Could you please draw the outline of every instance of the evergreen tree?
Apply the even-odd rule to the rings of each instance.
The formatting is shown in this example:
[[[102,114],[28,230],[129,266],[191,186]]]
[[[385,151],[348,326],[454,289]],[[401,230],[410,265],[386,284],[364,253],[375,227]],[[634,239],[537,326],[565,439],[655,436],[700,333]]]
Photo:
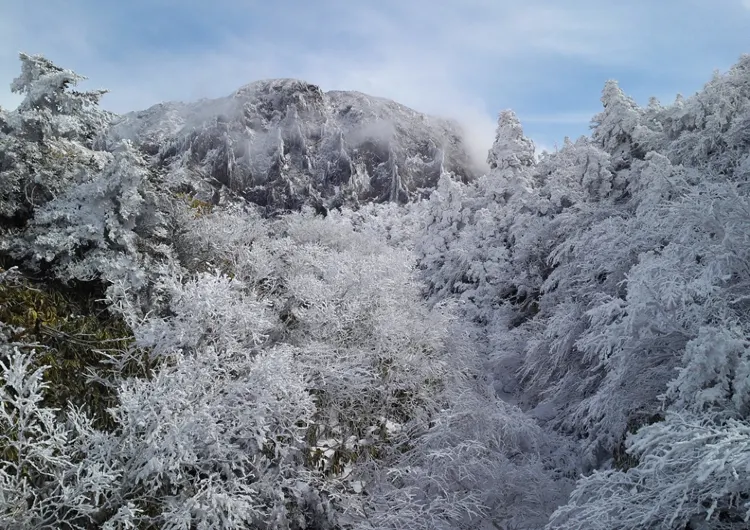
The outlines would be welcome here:
[[[11,85],[11,90],[24,96],[17,109],[2,114],[0,132],[0,215],[6,219],[14,219],[14,225],[25,222],[37,207],[47,202],[72,185],[87,180],[91,171],[99,170],[108,158],[106,154],[93,151],[96,139],[110,121],[111,115],[98,107],[99,100],[106,91],[79,92],[71,88],[86,78],[55,65],[45,57],[20,54],[22,73]]]

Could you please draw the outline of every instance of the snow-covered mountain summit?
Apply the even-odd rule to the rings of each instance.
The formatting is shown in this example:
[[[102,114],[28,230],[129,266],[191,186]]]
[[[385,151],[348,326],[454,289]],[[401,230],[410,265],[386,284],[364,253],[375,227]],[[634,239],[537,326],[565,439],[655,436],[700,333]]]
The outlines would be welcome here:
[[[296,79],[274,79],[255,82],[240,88],[228,97],[191,103],[163,103],[142,111],[123,115],[109,131],[109,140],[129,139],[154,158],[154,163],[167,170],[173,183],[188,183],[199,195],[216,198],[223,186],[270,210],[296,208],[306,203],[329,206],[344,202],[371,201],[407,201],[434,188],[442,170],[451,172],[462,181],[473,180],[481,171],[469,156],[460,126],[455,122],[422,114],[392,101],[355,92],[336,91],[324,92],[317,86]]]

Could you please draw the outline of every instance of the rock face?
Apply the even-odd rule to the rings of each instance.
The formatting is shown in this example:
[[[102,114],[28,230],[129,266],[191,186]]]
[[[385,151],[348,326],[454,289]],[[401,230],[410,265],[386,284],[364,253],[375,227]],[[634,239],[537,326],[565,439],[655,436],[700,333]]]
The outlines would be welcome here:
[[[189,185],[199,196],[216,198],[224,187],[271,211],[298,208],[304,204],[326,207],[362,201],[406,201],[428,194],[436,185],[442,169],[463,181],[473,180],[482,171],[470,161],[459,125],[453,122],[425,115],[392,101],[355,92],[334,91],[325,93],[317,86],[296,79],[263,80],[243,87],[229,97],[192,103],[166,103],[122,116],[111,128],[107,141],[129,139],[152,157],[153,162],[166,170],[172,185]]]

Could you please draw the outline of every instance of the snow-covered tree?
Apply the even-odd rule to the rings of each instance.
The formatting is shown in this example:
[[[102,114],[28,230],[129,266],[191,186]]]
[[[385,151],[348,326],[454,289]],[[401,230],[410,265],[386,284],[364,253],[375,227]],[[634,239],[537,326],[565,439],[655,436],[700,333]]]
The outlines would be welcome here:
[[[611,158],[608,154],[585,137],[581,137],[575,142],[565,139],[563,147],[556,153],[547,153],[541,158],[537,167],[536,177],[540,184],[542,195],[550,201],[550,205],[556,213],[575,205],[581,208],[583,202],[597,202],[609,198],[613,192],[621,191],[625,184],[618,180],[611,165]]]
[[[652,152],[633,162],[627,177],[627,200],[622,206],[627,224],[590,244],[586,262],[621,248],[629,253],[613,260],[624,273],[603,275],[605,286],[611,276],[619,281],[621,291],[606,289],[587,308],[588,325],[579,334],[574,346],[594,370],[568,372],[554,387],[562,402],[587,394],[565,425],[570,429],[587,417],[586,434],[610,448],[626,428],[636,433],[624,444],[629,456],[614,460],[619,469],[598,472],[580,481],[568,504],[557,511],[548,528],[742,528],[747,525],[746,486],[741,482],[747,413],[747,307],[744,303],[748,272],[744,264],[750,248],[745,232],[748,223],[746,190],[741,184],[740,148],[728,146],[727,132],[746,101],[743,61],[726,75],[717,75],[701,92],[670,107],[650,111],[651,146],[663,145],[663,153]],[[564,278],[583,263],[581,259],[570,272],[558,267],[552,277]],[[544,362],[540,356],[529,376],[536,377]],[[580,277],[568,293],[582,295]],[[582,373],[599,373],[585,385]],[[616,248],[601,246],[606,241],[616,242]],[[657,138],[661,127],[666,137]]]
[[[171,262],[172,253],[168,239],[166,207],[167,201],[157,193],[153,179],[143,160],[125,141],[104,168],[88,181],[72,186],[36,211],[25,232],[13,244],[12,255],[27,262],[29,266],[37,270],[51,266],[55,277],[63,281],[99,281],[111,286],[112,299],[126,297],[119,302],[127,305],[156,302],[142,297],[153,283],[158,270]],[[131,319],[147,309],[132,307],[135,313],[126,315]]]
[[[633,99],[624,94],[616,81],[610,80],[605,85],[601,99],[603,111],[592,118],[592,140],[611,155],[617,167],[627,167],[634,155],[633,150],[634,146],[633,135],[641,121],[641,111]]]
[[[580,480],[568,503],[555,512],[546,528],[550,530],[577,529],[585,528],[594,530],[658,528],[671,529],[715,529],[738,530],[747,527],[750,515],[747,493],[749,487],[747,469],[750,464],[750,427],[746,422],[733,420],[714,424],[704,416],[673,413],[664,421],[644,428],[630,440],[628,452],[637,457],[640,464],[626,471],[610,470],[596,472]]]
[[[744,296],[747,271],[740,264],[750,248],[744,233],[747,214],[742,125],[746,100],[743,62],[726,74],[716,76],[703,92],[665,108],[655,102],[642,110],[613,83],[606,84],[603,97],[604,111],[594,118],[595,129],[591,140],[566,141],[560,152],[543,154],[524,179],[515,158],[505,152],[505,173],[499,170],[503,156],[494,154],[496,169],[475,188],[468,188],[454,206],[437,193],[431,199],[436,212],[417,248],[430,282],[449,280],[461,289],[431,290],[440,299],[458,295],[477,304],[487,326],[489,365],[505,398],[518,401],[541,425],[578,438],[581,472],[604,466],[632,467],[626,474],[654,486],[665,472],[636,450],[625,458],[623,451],[627,431],[657,432],[673,428],[663,414],[692,414],[699,422],[719,429],[728,420],[742,422],[747,410],[745,332],[747,319]],[[655,518],[618,521],[617,511],[596,512],[609,507],[607,480],[619,481],[624,471],[613,471],[582,482],[573,502],[559,512],[572,515],[561,528],[587,528],[598,514],[600,527],[628,528],[667,525],[646,492],[632,501],[633,518],[641,505]],[[708,519],[711,525],[742,525],[742,518],[732,511],[734,489],[724,490],[719,477],[704,486],[704,494],[720,500]],[[658,502],[679,507],[683,493],[678,480],[664,485]],[[674,527],[698,528],[696,513],[685,510],[674,519]],[[532,312],[507,288],[531,287]],[[438,212],[464,221],[451,232],[437,225]],[[504,254],[500,267],[490,251],[502,234]],[[707,455],[684,455],[697,466],[709,465]],[[503,134],[511,146],[519,128],[510,127],[516,134]],[[475,296],[483,282],[488,296]],[[492,282],[487,282],[489,268],[496,266]],[[517,368],[520,382],[506,372]],[[432,242],[432,257],[424,242]]]
[[[437,148],[429,149],[440,180],[427,201],[399,206],[414,159],[398,168],[395,144],[376,171],[393,203],[334,207],[317,216],[310,207],[270,219],[240,198],[252,192],[298,197],[298,178],[290,172],[271,189],[238,185],[210,205],[191,196],[192,183],[175,196],[161,175],[128,142],[99,153],[95,139],[110,117],[96,107],[101,92],[81,94],[68,89],[81,78],[40,58],[22,55],[23,71],[13,87],[27,97],[17,111],[0,111],[0,168],[1,266],[12,260],[44,281],[92,288],[130,326],[132,345],[91,350],[98,360],[80,377],[106,385],[112,399],[86,413],[71,406],[53,410],[45,361],[65,363],[64,352],[23,340],[43,336],[44,317],[31,308],[20,319],[1,306],[0,349],[0,526],[12,528],[192,528],[288,530],[510,528],[587,529],[608,528],[740,529],[748,526],[750,375],[750,201],[748,197],[750,98],[747,57],[692,97],[641,109],[612,82],[606,83],[593,134],[538,157],[512,111],[501,112],[486,176],[467,186],[445,171]],[[292,156],[306,156],[303,118],[293,106],[270,136],[262,174],[283,169]],[[257,162],[225,156],[235,135],[189,140],[232,179],[234,164]],[[356,173],[338,134],[320,178],[337,168]],[[352,177],[353,185],[337,191],[337,200],[368,182]],[[14,273],[0,270],[0,296],[8,298],[6,282]],[[19,328],[18,322],[40,328],[36,335]],[[58,332],[55,340],[86,341]]]
[[[447,175],[441,177],[437,188],[426,205],[427,214],[425,235],[417,241],[417,251],[432,293],[439,299],[451,293],[460,293],[461,298],[475,308],[475,318],[487,320],[486,310],[509,298],[523,304],[538,288],[539,278],[545,274],[543,264],[538,263],[535,247],[539,248],[538,232],[532,228],[541,207],[533,181],[533,171],[535,162],[533,142],[524,137],[519,121],[512,111],[505,111],[499,115],[496,140],[488,155],[488,162],[493,169],[474,186],[468,187],[454,181]]]
[[[503,169],[530,167],[534,165],[535,148],[533,142],[525,137],[519,120],[513,110],[505,110],[499,114],[495,140],[488,153],[487,162],[491,169]]]
[[[14,111],[2,113],[0,132],[0,217],[16,219],[16,223],[28,219],[33,210],[61,193],[71,185],[88,179],[91,171],[99,169],[107,159],[106,155],[92,150],[98,136],[110,121],[112,115],[98,108],[99,100],[106,91],[101,90],[82,92],[70,88],[86,78],[57,66],[43,56],[31,56],[21,53],[20,57],[22,65],[22,74],[12,82],[11,89],[25,97]]]

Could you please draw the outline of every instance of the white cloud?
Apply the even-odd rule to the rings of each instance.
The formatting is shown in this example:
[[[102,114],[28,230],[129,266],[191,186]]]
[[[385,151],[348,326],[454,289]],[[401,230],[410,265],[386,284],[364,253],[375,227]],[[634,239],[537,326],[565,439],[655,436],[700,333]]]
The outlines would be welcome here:
[[[394,99],[421,111],[453,117],[465,123],[483,152],[492,141],[496,112],[513,101],[523,101],[529,88],[580,74],[550,71],[564,60],[582,69],[588,66],[628,68],[647,61],[652,27],[647,22],[654,3],[644,0],[622,4],[589,0],[568,0],[564,6],[551,0],[412,0],[346,1],[340,0],[259,2],[255,0],[213,0],[209,3],[192,0],[133,0],[117,5],[117,12],[92,0],[73,3],[35,3],[33,9],[18,1],[4,7],[0,27],[0,76],[7,84],[18,72],[17,51],[46,54],[57,63],[91,77],[90,87],[107,87],[113,91],[103,99],[106,107],[119,112],[143,108],[163,100],[222,96],[253,80],[271,77],[299,77],[328,89],[352,89]],[[554,110],[555,102],[544,102],[544,108],[521,119],[529,123],[571,124],[580,117],[565,111]],[[12,106],[18,99],[0,89],[0,105]]]

